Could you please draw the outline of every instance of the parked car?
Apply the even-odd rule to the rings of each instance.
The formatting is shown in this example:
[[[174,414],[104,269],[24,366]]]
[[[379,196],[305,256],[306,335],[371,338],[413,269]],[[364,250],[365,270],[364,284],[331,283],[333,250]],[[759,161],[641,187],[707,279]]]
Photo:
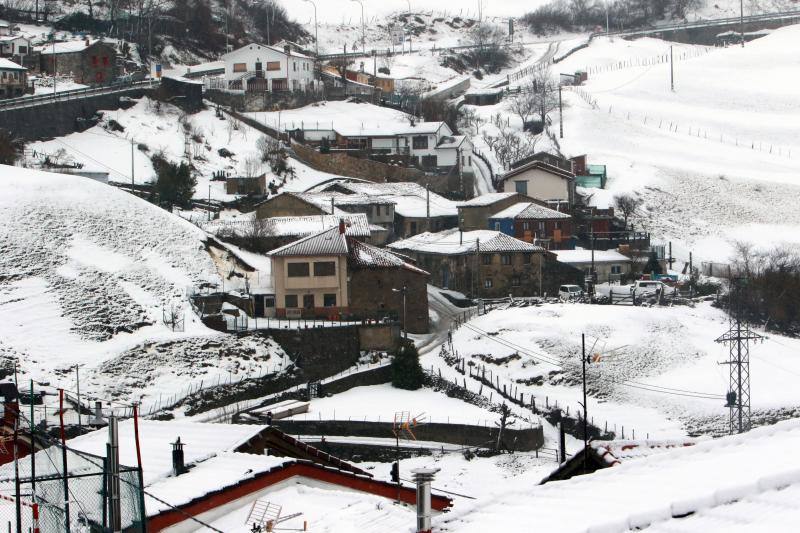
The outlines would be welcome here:
[[[571,301],[579,298],[583,296],[583,290],[580,286],[576,285],[561,285],[559,289],[559,298],[563,301]]]
[[[630,286],[631,293],[636,295],[637,298],[654,295],[659,292],[663,295],[673,294],[673,293],[677,292],[677,289],[668,285],[661,281],[647,280],[639,280]]]

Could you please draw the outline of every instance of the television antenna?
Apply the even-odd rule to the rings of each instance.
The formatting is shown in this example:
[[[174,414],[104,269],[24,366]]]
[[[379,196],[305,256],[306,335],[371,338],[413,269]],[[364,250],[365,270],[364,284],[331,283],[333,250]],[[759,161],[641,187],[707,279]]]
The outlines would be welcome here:
[[[392,430],[396,440],[396,459],[391,471],[392,481],[396,483],[399,488],[400,482],[399,470],[400,460],[399,443],[401,438],[406,441],[417,440],[413,431],[424,423],[425,415],[421,413],[415,416],[411,416],[409,411],[397,411],[394,415]]]
[[[258,499],[253,503],[244,524],[249,527],[251,533],[263,533],[283,530],[285,528],[279,528],[275,526],[302,515],[302,513],[296,513],[282,516],[282,506],[270,502],[262,499]],[[303,529],[305,532],[305,523]],[[291,530],[297,531],[296,528]]]

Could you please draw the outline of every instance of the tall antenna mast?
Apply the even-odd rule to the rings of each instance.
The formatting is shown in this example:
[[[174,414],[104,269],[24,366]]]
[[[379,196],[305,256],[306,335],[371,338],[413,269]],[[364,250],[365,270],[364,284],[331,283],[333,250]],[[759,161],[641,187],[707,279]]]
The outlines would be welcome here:
[[[729,305],[730,327],[727,332],[715,340],[715,342],[729,344],[729,358],[727,362],[721,363],[729,365],[729,390],[726,395],[726,407],[730,408],[729,421],[729,431],[732,435],[735,429],[739,434],[751,430],[749,347],[749,340],[763,340],[762,336],[750,330],[749,325],[742,322],[742,293],[747,284],[747,278],[736,277],[730,279]]]

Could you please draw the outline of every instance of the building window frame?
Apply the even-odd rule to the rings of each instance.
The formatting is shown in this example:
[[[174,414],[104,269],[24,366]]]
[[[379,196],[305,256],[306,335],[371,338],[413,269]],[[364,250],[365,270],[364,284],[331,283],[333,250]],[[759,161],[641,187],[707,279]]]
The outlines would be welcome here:
[[[314,261],[313,266],[313,277],[327,277],[336,276],[336,261]]]
[[[336,293],[327,293],[323,295],[323,307],[329,308],[337,306],[337,297]]]
[[[298,308],[298,295],[294,294],[286,294],[284,297],[284,302],[285,308]]]
[[[511,265],[512,261],[512,257],[511,254],[506,253],[500,255],[501,261],[501,265]]]
[[[289,262],[286,266],[286,273],[287,277],[292,278],[305,278],[310,277],[310,266],[308,262]]]

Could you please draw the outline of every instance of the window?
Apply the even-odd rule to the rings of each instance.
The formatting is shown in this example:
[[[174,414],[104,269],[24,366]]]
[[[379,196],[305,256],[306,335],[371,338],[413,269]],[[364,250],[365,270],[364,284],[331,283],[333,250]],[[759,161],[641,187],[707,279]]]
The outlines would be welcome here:
[[[336,305],[336,295],[335,293],[333,294],[324,294],[323,297],[324,303],[324,307],[335,307]]]
[[[482,263],[485,265],[490,265],[492,262],[492,254],[483,254],[482,257]]]
[[[511,263],[511,255],[509,254],[501,254],[501,264],[504,265],[510,265]]]
[[[28,52],[28,47],[26,46],[19,46],[18,49],[19,54],[27,54]]]
[[[471,163],[471,156],[468,156],[468,166],[472,167],[470,166],[472,166]]]
[[[98,66],[98,58],[96,55],[92,55],[94,56],[91,56],[92,64],[94,67]]]
[[[266,69],[268,71],[276,71],[281,70],[281,65],[279,61],[270,61],[272,62],[267,62]]]
[[[298,299],[297,295],[285,295],[285,307],[288,308],[297,308],[298,306]]]
[[[622,272],[622,267],[619,265],[612,265],[611,268],[611,274],[621,274]]]
[[[530,223],[528,222],[523,222],[522,227],[523,231],[529,231],[530,229]]]
[[[484,280],[484,288],[491,288],[493,287],[493,283],[492,279],[488,278]]]
[[[521,280],[520,276],[513,276],[512,279],[512,286],[517,287],[519,287],[521,284]]]
[[[434,155],[426,155],[421,157],[421,166],[424,168],[432,168],[438,166],[438,156]]]
[[[561,229],[560,222],[554,222],[554,229],[557,230]]]
[[[538,222],[538,231],[543,234],[544,234],[545,228],[545,223],[543,222]]]
[[[314,308],[315,299],[313,294],[305,294],[307,295],[303,295],[303,308],[309,310]]]
[[[528,193],[528,185],[527,181],[515,181],[515,192],[520,194],[527,195]]]
[[[293,63],[293,71],[297,72],[297,65],[295,60]]]
[[[501,226],[500,222],[494,222],[494,230],[496,231],[500,231],[501,227]]]
[[[416,235],[417,233],[417,223],[415,222],[410,222],[410,235]]]
[[[275,297],[273,296],[265,296],[264,299],[264,307],[267,308],[275,308]]]
[[[103,66],[108,66],[109,64],[109,57],[107,56],[103,56],[102,60]]]
[[[523,264],[531,264],[532,253],[526,253],[524,254],[523,255]]]
[[[318,277],[323,276],[336,276],[336,265],[334,261],[326,261],[324,262],[314,262],[314,276]]]
[[[247,67],[246,63],[234,63],[233,66],[233,72],[245,72],[247,71]]]
[[[309,277],[309,263],[287,263],[287,277]]]
[[[428,136],[414,136],[412,139],[412,145],[413,149],[428,149]]]

